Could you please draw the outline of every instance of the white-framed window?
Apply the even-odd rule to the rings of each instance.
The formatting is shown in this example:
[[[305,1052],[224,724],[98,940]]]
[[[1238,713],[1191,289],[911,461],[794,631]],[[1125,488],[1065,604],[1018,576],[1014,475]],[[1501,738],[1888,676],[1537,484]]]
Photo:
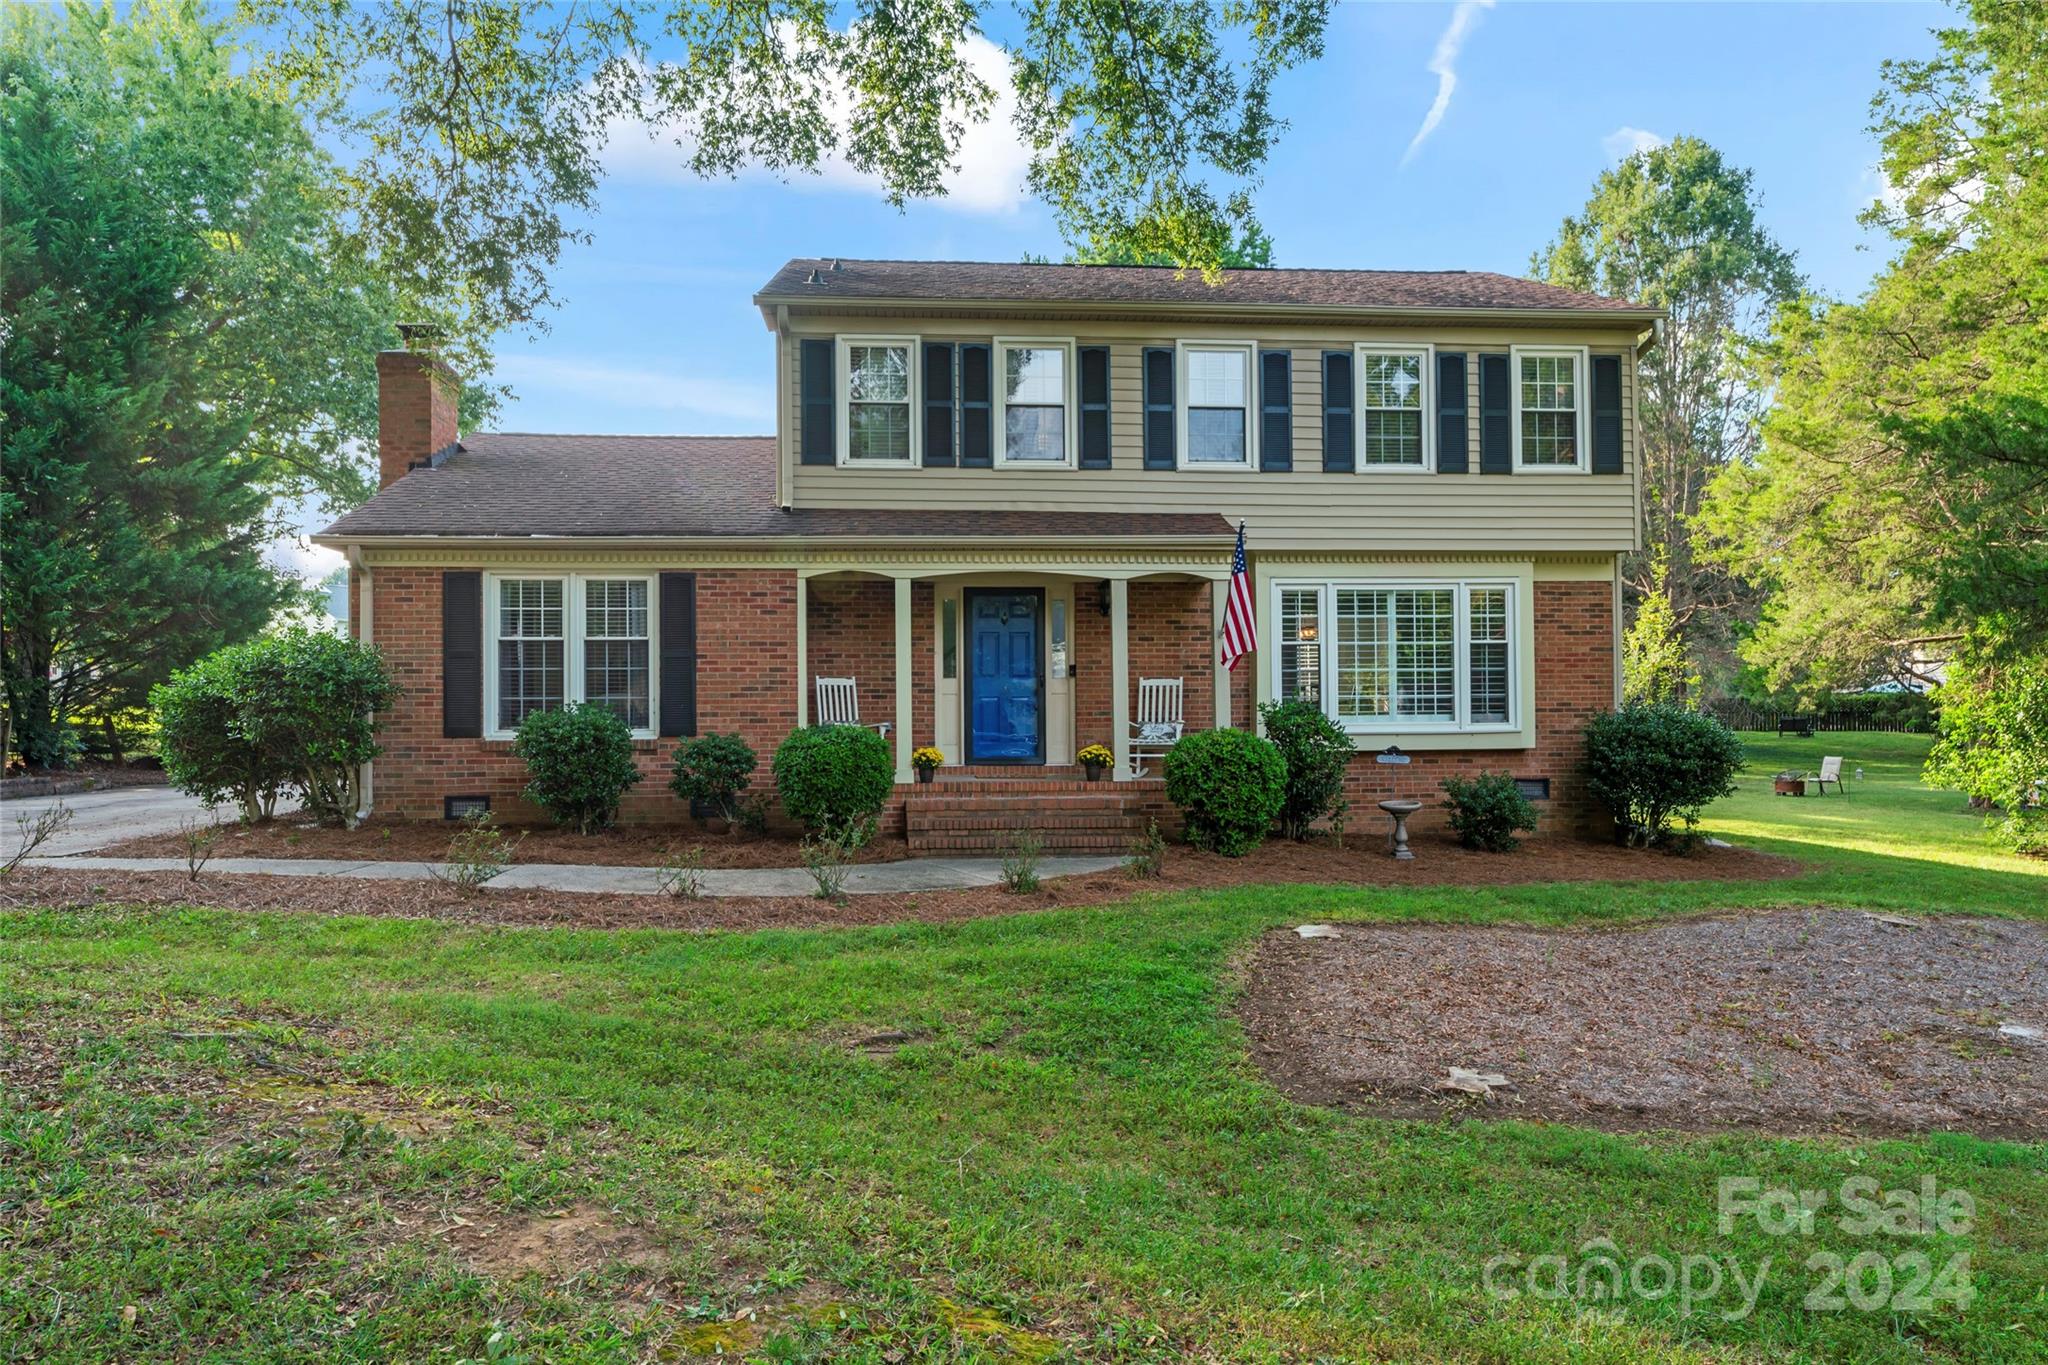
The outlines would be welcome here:
[[[841,336],[837,344],[838,443],[840,463],[847,466],[913,466],[918,462],[920,444],[918,338],[895,336]]]
[[[655,596],[652,576],[602,573],[544,574],[499,573],[487,576],[485,645],[486,713],[492,738],[510,738],[528,714],[586,700],[606,705],[619,714],[638,737],[652,737],[655,728],[656,666],[653,644]]]
[[[1356,349],[1356,466],[1359,471],[1384,472],[1406,470],[1427,472],[1435,467],[1433,346],[1361,343]]]
[[[996,429],[1001,435],[995,461],[1000,465],[1044,466],[1073,465],[1076,438],[1074,345],[1070,340],[998,339],[994,342]]]
[[[1273,586],[1272,618],[1278,626],[1271,694],[1278,698],[1315,700],[1334,721],[1353,733],[1508,730],[1517,725],[1514,583],[1484,580],[1372,580],[1284,581]]]
[[[1588,447],[1589,362],[1586,348],[1525,346],[1511,348],[1514,461],[1516,472],[1579,473],[1589,468]]]
[[[1256,346],[1249,342],[1182,342],[1178,354],[1178,449],[1180,467],[1207,469],[1252,469],[1256,467],[1257,426],[1254,403]]]

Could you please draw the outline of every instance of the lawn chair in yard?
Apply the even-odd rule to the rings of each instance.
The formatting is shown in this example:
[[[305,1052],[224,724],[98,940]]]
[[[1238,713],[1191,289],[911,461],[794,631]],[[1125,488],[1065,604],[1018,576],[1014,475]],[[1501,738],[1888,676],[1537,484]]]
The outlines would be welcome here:
[[[1813,781],[1817,789],[1817,794],[1825,794],[1827,783],[1833,783],[1839,794],[1847,795],[1841,774],[1843,760],[1841,756],[1824,756],[1818,775],[1808,780]]]
[[[828,678],[820,676],[815,681],[817,704],[816,725],[850,725],[876,729],[883,739],[887,740],[891,727],[891,722],[864,723],[859,719],[857,679],[851,677],[841,678]]]
[[[1177,678],[1143,678],[1139,679],[1137,719],[1131,725],[1131,772],[1133,777],[1143,776],[1145,770],[1141,759],[1162,758],[1183,735],[1183,679]]]

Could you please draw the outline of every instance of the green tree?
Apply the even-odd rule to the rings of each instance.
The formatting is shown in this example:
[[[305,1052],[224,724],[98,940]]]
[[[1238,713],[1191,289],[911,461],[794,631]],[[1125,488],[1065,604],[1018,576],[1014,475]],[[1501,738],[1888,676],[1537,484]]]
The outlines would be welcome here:
[[[242,0],[243,13],[278,39],[263,72],[295,89],[320,89],[325,127],[358,156],[351,200],[363,238],[381,257],[407,265],[414,295],[459,301],[472,332],[532,322],[553,302],[548,273],[564,244],[586,238],[574,221],[594,208],[607,128],[638,118],[674,139],[677,161],[703,177],[730,176],[749,164],[782,173],[813,172],[835,150],[851,168],[877,176],[894,204],[942,195],[968,125],[989,118],[996,94],[972,64],[970,40],[998,41],[1016,86],[1014,133],[1031,152],[1028,188],[1050,205],[1065,237],[1211,271],[1253,225],[1251,190],[1284,123],[1271,112],[1272,85],[1288,68],[1320,56],[1329,0],[1025,0],[1001,41],[986,31],[988,0],[854,0],[846,23],[829,0],[751,0],[721,5],[612,2],[539,8],[512,0],[300,4],[290,0]]]
[[[1644,594],[1624,635],[1622,650],[1623,698],[1630,703],[1683,703],[1699,686],[1700,678],[1690,664],[1671,604],[1669,553],[1661,545],[1652,551],[1650,589]]]
[[[277,531],[276,500],[320,493],[344,502],[362,496],[366,478],[349,445],[375,432],[374,351],[393,342],[394,296],[372,276],[338,224],[339,182],[290,103],[239,78],[232,36],[190,4],[138,5],[128,12],[10,6],[0,13],[0,275],[6,321],[0,347],[0,443],[5,443],[0,588],[6,693],[20,751],[31,764],[63,762],[65,717],[135,706],[174,668],[259,630],[296,587],[264,562],[263,548]]]
[[[1776,396],[1757,461],[1728,469],[1711,492],[1706,518],[1724,562],[1771,594],[1747,654],[1775,686],[1818,691],[1887,677],[1929,677],[1947,659],[1966,672],[2048,649],[2048,3],[2037,0],[1971,4],[1964,25],[1939,31],[1938,57],[1886,63],[1872,113],[1891,194],[1864,215],[1890,236],[1896,254],[1864,298],[1851,304],[1811,300],[1785,311],[1761,360]]]
[[[1624,563],[1624,587],[1635,612],[1657,611],[1657,633],[1673,635],[1695,659],[1732,653],[1731,623],[1754,614],[1754,597],[1730,572],[1695,555],[1693,529],[1709,482],[1724,467],[1750,458],[1767,389],[1751,380],[1738,360],[1745,347],[1763,335],[1774,312],[1801,288],[1793,257],[1763,228],[1751,172],[1728,164],[1717,150],[1698,138],[1681,137],[1665,145],[1637,152],[1600,176],[1581,215],[1565,218],[1555,239],[1531,259],[1531,273],[1553,284],[1634,299],[1670,310],[1664,336],[1639,363],[1639,402],[1645,543],[1653,549]]]

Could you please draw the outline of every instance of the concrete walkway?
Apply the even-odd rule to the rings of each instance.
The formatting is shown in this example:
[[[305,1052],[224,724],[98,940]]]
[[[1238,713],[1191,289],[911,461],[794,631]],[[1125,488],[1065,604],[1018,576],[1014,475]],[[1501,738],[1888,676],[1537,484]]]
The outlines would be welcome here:
[[[876,894],[989,886],[1000,884],[1000,859],[935,859],[857,865],[847,872],[846,891],[850,894]],[[525,888],[577,893],[660,894],[660,869],[649,867],[529,864],[514,866],[487,884],[491,888]],[[444,865],[436,863],[323,859],[218,858],[207,864],[206,872],[292,876],[335,876],[400,880],[426,880]],[[701,874],[705,895],[724,897],[813,896],[816,886],[807,870],[795,869],[705,869]],[[23,865],[57,869],[125,871],[188,871],[183,858],[136,858],[87,856],[29,858]],[[1101,856],[1047,856],[1038,863],[1040,876],[1050,877],[1099,872],[1119,867],[1121,858]]]

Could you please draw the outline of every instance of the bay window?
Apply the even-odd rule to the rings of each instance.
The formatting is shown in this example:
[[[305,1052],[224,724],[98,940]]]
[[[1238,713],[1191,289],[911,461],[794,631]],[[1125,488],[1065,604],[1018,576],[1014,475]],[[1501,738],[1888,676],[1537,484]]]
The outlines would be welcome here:
[[[1516,723],[1513,591],[1510,582],[1448,581],[1283,583],[1275,588],[1274,613],[1277,629],[1273,696],[1317,701],[1331,718],[1352,732],[1508,729]]]
[[[916,458],[914,338],[878,338],[850,337],[839,341],[840,443],[844,464],[855,465],[912,464]]]
[[[1515,468],[1523,472],[1580,472],[1588,466],[1583,454],[1587,424],[1585,411],[1587,359],[1583,348],[1517,347],[1512,350],[1514,419],[1513,430]]]
[[[1359,467],[1381,469],[1429,469],[1434,445],[1430,412],[1432,352],[1429,347],[1388,347],[1363,344],[1357,352],[1357,446]]]
[[[1225,468],[1253,468],[1255,461],[1255,439],[1251,417],[1251,385],[1253,346],[1249,343],[1183,343],[1180,349],[1180,446],[1182,467]]]
[[[1026,342],[998,340],[996,344],[1002,440],[1000,462],[1006,464],[1071,464],[1070,422],[1071,346],[1065,342]]]
[[[653,733],[652,580],[646,576],[571,575],[494,575],[489,580],[486,614],[487,715],[492,719],[492,737],[509,737],[530,714],[585,701],[607,706],[643,737]]]

